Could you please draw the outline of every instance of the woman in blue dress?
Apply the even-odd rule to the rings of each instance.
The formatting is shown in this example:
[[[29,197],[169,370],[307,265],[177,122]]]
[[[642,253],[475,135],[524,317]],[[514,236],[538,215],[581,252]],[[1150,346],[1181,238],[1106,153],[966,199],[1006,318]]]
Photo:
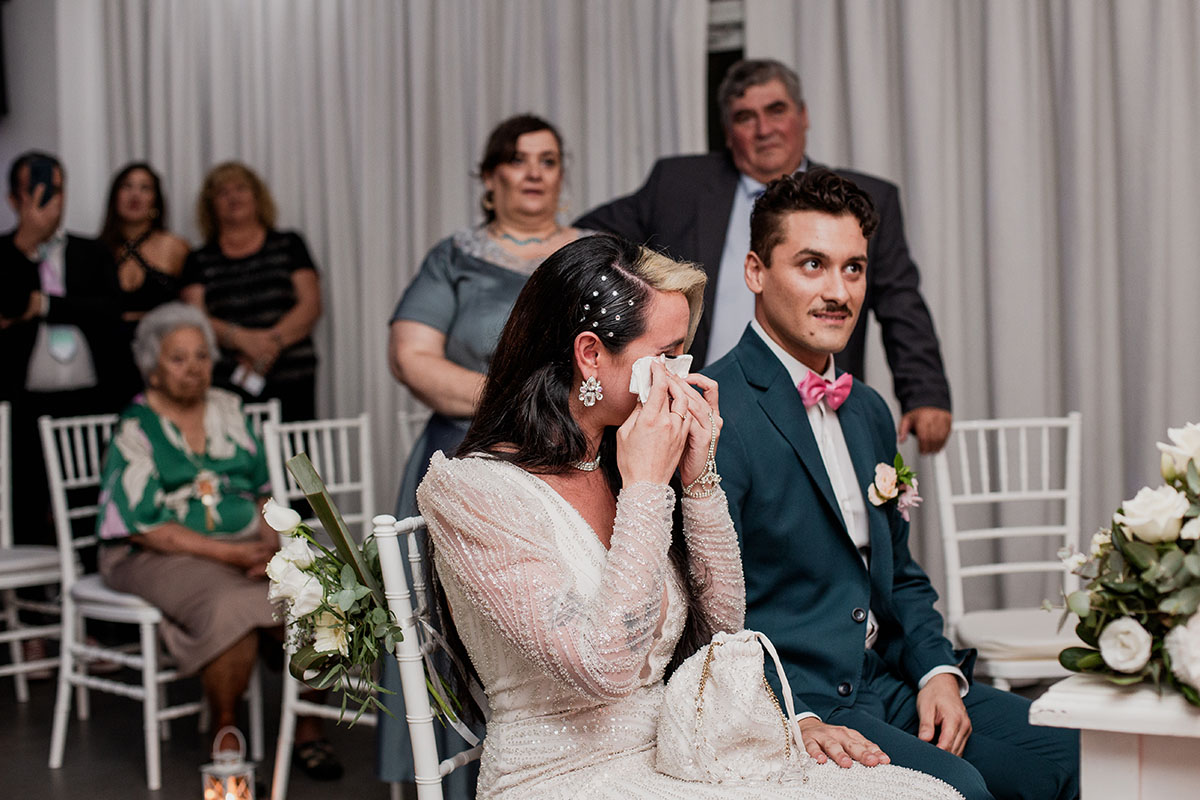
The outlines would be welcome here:
[[[416,515],[416,490],[435,451],[454,453],[468,429],[496,342],[516,299],[530,274],[555,250],[591,232],[562,225],[557,218],[564,174],[562,139],[556,128],[544,119],[524,113],[501,122],[489,135],[478,171],[485,190],[481,202],[484,224],[457,232],[436,244],[425,257],[417,274],[401,298],[390,320],[389,363],[393,376],[434,412],[408,457],[397,501],[398,517]],[[412,759],[400,693],[384,696],[396,719],[382,716],[379,731],[380,779],[391,782],[413,780]],[[473,798],[477,769],[471,765],[452,774],[445,785],[447,798]],[[447,727],[438,752],[457,752],[466,744]],[[395,665],[386,662],[383,685],[398,691],[399,683]]]

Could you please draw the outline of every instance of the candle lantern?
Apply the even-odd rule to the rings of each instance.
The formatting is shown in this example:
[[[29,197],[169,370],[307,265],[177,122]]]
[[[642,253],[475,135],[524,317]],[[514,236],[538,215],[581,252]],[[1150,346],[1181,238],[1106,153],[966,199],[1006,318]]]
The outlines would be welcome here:
[[[212,755],[214,762],[201,766],[201,774],[203,793],[202,800],[255,800],[254,783],[254,765],[245,761],[246,744],[243,736],[239,730],[232,726],[226,726],[216,733]],[[218,746],[226,732],[231,732],[238,739],[239,747],[238,751],[218,750]]]

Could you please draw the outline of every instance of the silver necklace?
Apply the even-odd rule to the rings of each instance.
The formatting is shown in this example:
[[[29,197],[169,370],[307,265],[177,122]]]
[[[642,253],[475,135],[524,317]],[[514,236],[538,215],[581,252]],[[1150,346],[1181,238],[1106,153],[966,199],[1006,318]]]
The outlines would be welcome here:
[[[571,465],[574,469],[585,472],[592,472],[599,468],[601,461],[601,454],[598,452],[596,456],[593,460],[588,460],[574,461]]]

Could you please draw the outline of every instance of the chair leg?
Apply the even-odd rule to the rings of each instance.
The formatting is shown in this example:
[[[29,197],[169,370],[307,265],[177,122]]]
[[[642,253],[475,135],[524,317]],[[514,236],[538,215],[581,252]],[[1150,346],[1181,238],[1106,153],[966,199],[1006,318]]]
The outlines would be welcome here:
[[[87,720],[90,715],[90,701],[87,687],[81,684],[76,684],[76,699],[77,717],[81,720]],[[80,615],[76,615],[73,637],[69,639],[64,634],[62,646],[65,650],[67,642],[77,642],[81,643],[86,641],[86,626],[84,618]],[[81,668],[80,663],[77,659],[73,661],[75,670],[81,669],[86,670],[88,662],[84,661]],[[63,621],[67,618],[64,610]]]
[[[19,613],[16,606],[16,593],[12,589],[3,591],[2,600],[4,606],[6,627],[7,631],[16,631],[20,626]],[[22,672],[16,672],[14,676],[16,698],[17,702],[22,703],[28,702],[29,696],[26,675]],[[9,642],[11,664],[16,665],[22,664],[24,659],[22,640],[16,639]]]
[[[157,703],[159,709],[168,708],[167,690],[165,685],[156,681],[157,691]],[[161,720],[158,725],[158,732],[160,741],[169,741],[171,738],[171,729],[169,720]]]
[[[263,712],[263,697],[260,665],[256,663],[250,678],[246,696],[248,707],[250,734],[250,751],[251,759],[255,761],[262,761],[264,754],[264,742],[265,738]]]
[[[71,701],[71,678],[74,674],[76,662],[72,646],[75,640],[75,627],[79,617],[65,608],[62,619],[60,662],[57,683],[56,699],[53,715],[51,748],[48,766],[53,770],[62,767],[67,727],[69,720]]]
[[[159,687],[157,680],[158,667],[156,626],[152,623],[141,623],[140,628],[140,638],[143,667],[142,678],[143,696],[143,720],[145,747],[147,786],[153,792],[161,788],[160,744],[158,727]]]
[[[295,704],[299,697],[299,683],[291,675],[287,668],[285,659],[285,667],[283,671],[283,698],[281,706],[281,714],[271,793],[271,800],[285,800],[288,788],[289,774],[295,735],[296,719]]]

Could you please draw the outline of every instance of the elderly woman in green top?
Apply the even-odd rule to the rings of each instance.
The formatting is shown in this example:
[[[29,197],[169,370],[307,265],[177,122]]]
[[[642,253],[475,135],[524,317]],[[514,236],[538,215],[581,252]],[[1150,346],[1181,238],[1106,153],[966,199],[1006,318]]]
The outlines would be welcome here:
[[[281,630],[268,595],[265,566],[278,548],[278,539],[259,513],[267,494],[268,473],[262,446],[247,422],[237,395],[211,386],[213,360],[217,350],[212,330],[202,311],[182,303],[166,303],[145,315],[134,334],[134,355],[147,388],[124,413],[104,458],[98,532],[107,545],[102,550],[99,567],[107,583],[115,589],[139,595],[164,611],[163,639],[183,673],[199,672],[218,727],[235,724],[235,705],[248,683],[263,633],[279,641]],[[320,735],[315,720],[301,720],[297,728],[297,743],[314,740]]]

